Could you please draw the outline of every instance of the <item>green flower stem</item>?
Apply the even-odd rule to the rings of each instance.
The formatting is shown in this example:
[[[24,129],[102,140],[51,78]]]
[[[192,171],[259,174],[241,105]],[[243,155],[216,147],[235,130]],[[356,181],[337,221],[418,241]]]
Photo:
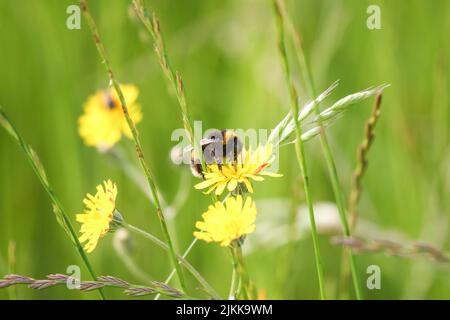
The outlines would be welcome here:
[[[195,237],[183,254],[182,257],[185,259],[190,252],[193,248],[197,242],[199,240],[196,238]],[[167,284],[170,282],[174,275],[175,275],[176,271],[177,270],[173,269],[167,278],[164,283]],[[159,300],[160,296],[160,294],[157,294],[154,299],[155,300]]]
[[[343,230],[345,236],[350,237],[351,233],[345,206],[343,192],[340,185],[335,162],[330,148],[328,139],[321,120],[319,106],[316,102],[314,108],[315,112],[318,117],[318,123],[320,127],[320,136],[322,149],[328,168],[334,194],[340,217]],[[280,17],[282,19],[286,22],[294,44],[297,57],[302,73],[307,89],[312,97],[316,97],[316,91],[309,65],[306,60],[303,48],[301,44],[300,38],[292,22],[287,14],[285,9],[284,0],[278,0],[279,5]],[[361,299],[361,291],[356,266],[355,256],[350,248],[348,254],[356,298],[359,300]]]
[[[154,176],[146,162],[143,150],[140,142],[138,130],[130,116],[128,110],[122,91],[119,84],[116,80],[112,70],[103,44],[101,41],[97,27],[93,18],[87,6],[86,0],[80,0],[80,5],[88,24],[98,51],[108,73],[109,79],[117,94],[121,103],[122,110],[132,135],[136,151],[140,164],[147,179],[156,207],[156,211],[164,237],[169,249],[169,253],[173,264],[174,264],[182,290],[186,293],[186,286],[182,271],[177,261],[176,255],[161,206],[155,182]]]
[[[231,280],[230,289],[228,297],[229,301],[230,300],[235,297],[236,285],[238,284],[239,276],[236,271],[235,263],[233,258],[233,266]]]
[[[249,300],[257,298],[257,294],[255,286],[252,283],[249,276],[243,256],[241,247],[238,243],[237,245],[233,245],[230,249],[233,260],[233,267],[234,269],[233,278],[234,295],[235,299],[240,299]],[[236,282],[238,283],[236,287]]]
[[[315,221],[313,205],[310,190],[309,178],[303,142],[301,138],[302,134],[302,130],[298,118],[299,110],[298,97],[296,89],[292,80],[285,44],[285,40],[283,18],[281,11],[279,0],[274,0],[274,8],[278,31],[278,42],[280,54],[285,74],[286,81],[290,91],[291,105],[297,138],[295,145],[297,160],[302,176],[304,184],[305,197],[309,213],[313,243],[315,255],[316,267],[318,278],[320,295],[321,299],[325,299],[325,294],[323,268],[321,258],[317,230]]]
[[[62,226],[66,233],[74,244],[94,281],[98,278],[97,277],[83,248],[79,241],[76,233],[61,203],[54,192],[48,180],[45,170],[33,149],[27,144],[4,112],[0,105],[0,123],[10,135],[14,138],[21,148],[35,173],[49,197],[53,205],[58,223]],[[106,299],[104,295],[103,290],[99,288],[99,292],[102,299]]]
[[[197,242],[199,240],[196,238],[194,238],[182,256],[184,258],[186,258]],[[176,271],[174,268],[169,275],[165,282],[167,284],[170,282],[174,275]],[[213,202],[214,203],[218,201],[218,199],[216,195],[212,195],[211,198]],[[155,298],[154,300],[158,300],[160,296],[159,293]],[[226,196],[222,203],[225,201],[228,196]]]
[[[177,265],[182,264],[197,280],[204,288],[207,293],[213,298],[219,300],[221,299],[219,295],[212,287],[196,269],[182,256],[176,255]],[[124,222],[120,222],[121,226],[142,236],[150,240],[163,249],[169,251],[170,249],[168,245],[155,236],[132,225],[128,224]]]

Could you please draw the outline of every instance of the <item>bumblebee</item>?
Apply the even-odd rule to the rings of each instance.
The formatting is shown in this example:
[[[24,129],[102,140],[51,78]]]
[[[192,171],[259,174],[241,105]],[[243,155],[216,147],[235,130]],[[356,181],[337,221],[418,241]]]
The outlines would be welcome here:
[[[230,130],[211,130],[206,136],[205,138],[200,141],[201,148],[206,165],[217,164],[220,168],[223,163],[236,163],[244,145],[242,143],[234,131]],[[192,147],[191,154],[191,168],[192,174],[196,177],[203,178],[202,164],[197,155],[196,150]]]
[[[116,102],[115,102],[111,93],[107,91],[105,91],[104,94],[104,102],[105,106],[109,109],[114,109],[116,106]]]

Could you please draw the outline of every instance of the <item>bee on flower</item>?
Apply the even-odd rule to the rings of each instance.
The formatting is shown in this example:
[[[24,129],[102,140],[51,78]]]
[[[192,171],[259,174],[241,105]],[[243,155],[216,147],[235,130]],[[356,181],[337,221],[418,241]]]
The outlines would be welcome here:
[[[87,242],[83,248],[89,253],[93,251],[96,247],[99,239],[111,230],[116,220],[121,221],[122,218],[116,209],[115,201],[118,192],[116,184],[108,180],[103,182],[103,185],[98,185],[96,188],[97,191],[95,195],[87,194],[83,202],[86,206],[83,213],[76,215],[76,220],[82,224],[80,231],[81,235],[79,238],[80,243]]]
[[[255,223],[257,212],[255,204],[249,196],[244,202],[242,195],[228,197],[225,201],[225,205],[219,201],[214,204],[209,206],[207,211],[202,215],[203,221],[196,222],[196,227],[200,231],[195,231],[194,235],[197,239],[209,242],[216,242],[223,246],[228,246],[234,242],[239,242],[242,238],[251,233],[255,230]]]
[[[258,146],[255,150],[243,148],[241,156],[237,158],[235,162],[229,162],[222,164],[213,163],[208,165],[206,170],[203,174],[204,180],[194,186],[197,189],[207,189],[205,193],[209,194],[213,192],[218,196],[222,194],[226,189],[230,192],[234,191],[239,187],[245,188],[248,192],[253,193],[252,181],[264,181],[264,176],[281,177],[282,175],[267,171],[275,157],[273,153],[273,145],[269,142],[268,144]]]
[[[105,90],[100,90],[88,98],[83,107],[83,112],[78,121],[78,132],[86,145],[95,147],[102,151],[106,151],[115,145],[124,135],[129,138],[133,137],[124,116],[119,98],[113,88],[109,88]],[[135,124],[139,123],[142,119],[141,106],[136,102],[139,94],[139,90],[135,85],[120,84],[126,104],[131,118]]]

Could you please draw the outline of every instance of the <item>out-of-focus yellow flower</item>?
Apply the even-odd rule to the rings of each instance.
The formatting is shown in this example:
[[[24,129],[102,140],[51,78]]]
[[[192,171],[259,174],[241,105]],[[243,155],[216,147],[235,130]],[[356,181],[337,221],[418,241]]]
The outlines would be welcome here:
[[[117,194],[117,186],[109,180],[103,183],[103,185],[98,185],[96,188],[97,192],[94,197],[88,193],[83,201],[86,207],[83,214],[76,214],[76,220],[81,223],[82,223],[80,231],[82,234],[79,238],[80,243],[87,242],[84,248],[88,253],[93,251],[97,245],[99,238],[103,237],[110,229],[110,224],[113,219],[115,208],[115,202]]]
[[[207,211],[202,215],[204,221],[198,221],[195,226],[201,231],[195,231],[194,235],[197,239],[206,241],[207,242],[218,242],[222,246],[228,246],[232,241],[241,239],[241,237],[251,233],[255,230],[255,223],[257,211],[254,203],[250,197],[247,197],[244,205],[242,195],[235,196],[237,197],[231,196],[226,199],[225,205],[219,201],[214,204],[209,206]]]
[[[215,195],[221,195],[223,191],[227,188],[229,192],[234,191],[240,183],[244,184],[248,191],[253,193],[253,188],[250,180],[259,181],[263,181],[264,180],[263,176],[280,177],[283,175],[265,171],[274,160],[273,149],[273,145],[269,143],[263,146],[258,146],[255,151],[242,149],[242,157],[239,158],[237,163],[227,163],[220,166],[216,164],[208,165],[207,171],[204,175],[205,180],[193,186],[197,189],[201,189],[210,188],[204,193],[208,194],[215,190]]]
[[[262,288],[258,290],[257,300],[267,300],[267,296],[266,291],[264,288]]]
[[[131,132],[128,127],[125,117],[124,117],[120,101],[114,89],[109,87],[107,90],[100,90],[88,98],[83,107],[84,112],[79,119],[79,134],[84,141],[86,145],[96,147],[101,150],[106,150],[110,148],[120,140],[123,134],[131,139]],[[139,123],[142,119],[141,107],[136,101],[139,94],[138,88],[133,85],[122,84],[121,87],[130,116],[134,123]]]

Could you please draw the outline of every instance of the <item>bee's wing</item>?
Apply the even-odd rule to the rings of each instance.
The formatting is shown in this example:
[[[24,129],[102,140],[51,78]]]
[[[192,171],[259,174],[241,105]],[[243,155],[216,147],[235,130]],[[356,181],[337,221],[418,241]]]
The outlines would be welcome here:
[[[214,139],[201,139],[200,141],[200,145],[203,146],[208,144],[214,142]],[[183,148],[183,154],[190,152],[195,149],[194,148],[192,145],[189,145]]]
[[[194,150],[193,146],[192,145],[188,145],[184,147],[182,153],[185,154],[192,151],[193,150]]]

